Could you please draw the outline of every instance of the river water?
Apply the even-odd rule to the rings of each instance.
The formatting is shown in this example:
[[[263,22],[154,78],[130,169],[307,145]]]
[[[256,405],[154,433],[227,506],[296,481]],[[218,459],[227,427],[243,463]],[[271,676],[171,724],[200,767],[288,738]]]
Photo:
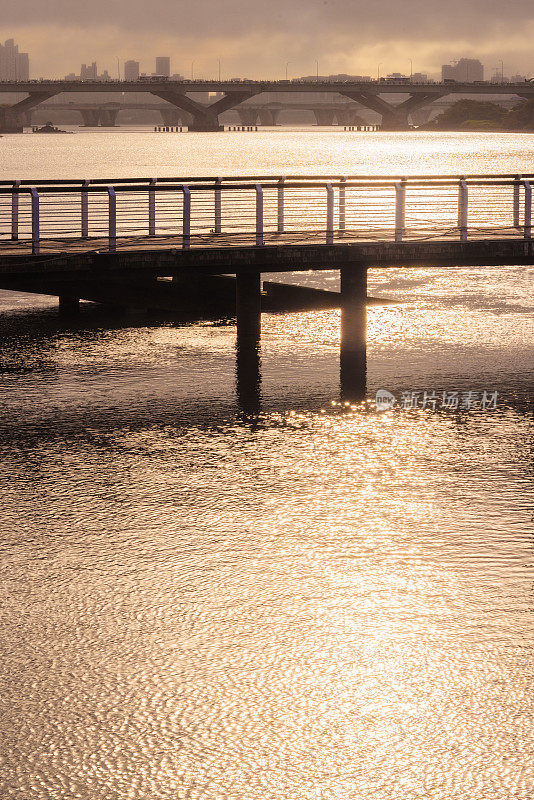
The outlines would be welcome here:
[[[87,303],[75,322],[59,318],[52,298],[0,292],[1,610],[2,731],[0,797],[21,800],[405,800],[531,800],[533,796],[533,512],[534,268],[370,270],[370,291],[398,302],[369,309],[368,402],[353,407],[339,402],[339,311],[263,316],[260,414],[243,416],[236,399],[234,325],[184,324],[135,315],[113,316]],[[490,134],[354,134],[319,129],[184,135],[118,128],[60,137],[3,136],[2,178],[96,177],[233,174],[531,172],[534,162],[534,135]],[[391,411],[377,412],[373,399],[378,388],[392,392],[400,403]],[[337,273],[293,275],[298,282],[334,288]],[[417,408],[402,408],[403,393],[418,392]]]

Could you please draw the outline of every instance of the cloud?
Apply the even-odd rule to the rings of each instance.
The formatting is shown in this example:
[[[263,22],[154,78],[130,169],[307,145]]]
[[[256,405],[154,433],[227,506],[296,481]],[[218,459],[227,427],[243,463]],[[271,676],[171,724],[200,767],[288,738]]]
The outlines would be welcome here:
[[[480,57],[490,70],[502,57],[508,72],[532,70],[531,43],[534,30],[534,8],[531,0],[517,0],[507,3],[479,0],[450,0],[446,3],[441,0],[383,0],[379,3],[330,0],[247,2],[240,0],[183,0],[177,3],[170,0],[94,0],[85,4],[75,0],[3,0],[3,30],[31,55],[33,75],[59,76],[79,68],[79,62],[97,60],[100,67],[116,70],[116,59],[138,58],[146,71],[152,71],[155,55],[171,54],[175,70],[188,74],[193,59],[197,75],[215,76],[219,57],[223,61],[225,76],[280,77],[289,59],[293,75],[314,73],[316,58],[320,63],[320,73],[339,72],[375,74],[378,61],[383,61],[382,71],[407,71],[410,58],[416,70],[438,72],[442,63],[463,56]]]

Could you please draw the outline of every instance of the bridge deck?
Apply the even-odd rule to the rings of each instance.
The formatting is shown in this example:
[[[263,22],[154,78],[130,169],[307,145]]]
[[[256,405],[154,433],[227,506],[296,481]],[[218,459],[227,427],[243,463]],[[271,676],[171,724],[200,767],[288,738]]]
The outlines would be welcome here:
[[[200,246],[185,250],[171,245],[175,244],[171,238],[166,246],[154,247],[154,242],[147,239],[113,251],[106,250],[107,242],[103,241],[96,247],[97,242],[89,243],[86,250],[75,249],[44,253],[38,256],[22,250],[0,253],[0,287],[9,288],[10,281],[18,279],[93,278],[110,274],[154,277],[189,272],[218,274],[256,272],[285,272],[348,268],[427,267],[523,265],[534,264],[534,240],[491,238],[475,239],[465,242],[452,239],[440,239],[396,242],[392,241],[337,241],[331,245],[317,242],[295,243],[284,241],[261,247],[243,240],[239,246],[213,247]]]
[[[296,179],[274,178],[155,179],[117,182],[102,186],[102,182],[36,182],[33,187],[22,181],[0,186],[0,266],[3,271],[35,264],[78,263],[138,264],[144,268],[180,269],[195,265],[226,272],[247,268],[247,258],[251,264],[275,265],[273,269],[322,269],[334,267],[340,260],[371,265],[530,263],[532,248],[532,188],[529,176],[414,177],[406,178],[365,177]]]

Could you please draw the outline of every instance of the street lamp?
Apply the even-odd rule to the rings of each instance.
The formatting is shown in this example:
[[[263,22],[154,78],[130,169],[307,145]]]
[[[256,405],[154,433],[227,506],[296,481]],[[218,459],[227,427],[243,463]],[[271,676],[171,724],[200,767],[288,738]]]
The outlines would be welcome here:
[[[319,78],[319,63],[317,59],[315,60],[316,68],[316,79],[318,82]]]
[[[500,60],[501,68],[501,83],[504,83],[504,65],[502,60]]]
[[[382,66],[383,62],[381,62],[378,64],[377,71],[377,81],[381,80],[380,79],[380,67]]]
[[[412,80],[413,74],[413,62],[411,58],[409,59],[408,59],[410,63],[410,80]]]
[[[221,80],[221,60],[219,57],[218,62],[218,77],[219,83]]]
[[[191,78],[193,81],[194,77],[194,66],[195,62],[194,59],[191,63]]]
[[[285,78],[287,81],[288,77],[288,66],[293,62],[288,61],[287,63],[286,61],[285,72]]]

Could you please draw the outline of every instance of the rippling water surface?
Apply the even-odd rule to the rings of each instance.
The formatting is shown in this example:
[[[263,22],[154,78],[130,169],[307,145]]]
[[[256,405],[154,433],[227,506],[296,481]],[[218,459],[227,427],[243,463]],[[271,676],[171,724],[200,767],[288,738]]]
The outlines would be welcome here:
[[[533,796],[533,506],[534,268],[371,270],[370,293],[395,299],[397,304],[369,309],[368,402],[357,406],[339,404],[338,311],[263,316],[260,414],[244,415],[235,396],[235,326],[206,324],[187,325],[132,315],[112,316],[87,303],[76,321],[60,320],[53,299],[0,292],[0,404],[3,700],[0,797],[21,800],[162,800],[182,798],[205,800],[530,800]],[[533,171],[534,136],[360,134],[314,131],[159,136],[148,131],[116,130],[56,137],[4,136],[3,178],[245,173]],[[373,399],[378,388],[401,392],[498,392],[497,408],[376,411]],[[291,278],[312,285],[336,287],[336,272]]]

